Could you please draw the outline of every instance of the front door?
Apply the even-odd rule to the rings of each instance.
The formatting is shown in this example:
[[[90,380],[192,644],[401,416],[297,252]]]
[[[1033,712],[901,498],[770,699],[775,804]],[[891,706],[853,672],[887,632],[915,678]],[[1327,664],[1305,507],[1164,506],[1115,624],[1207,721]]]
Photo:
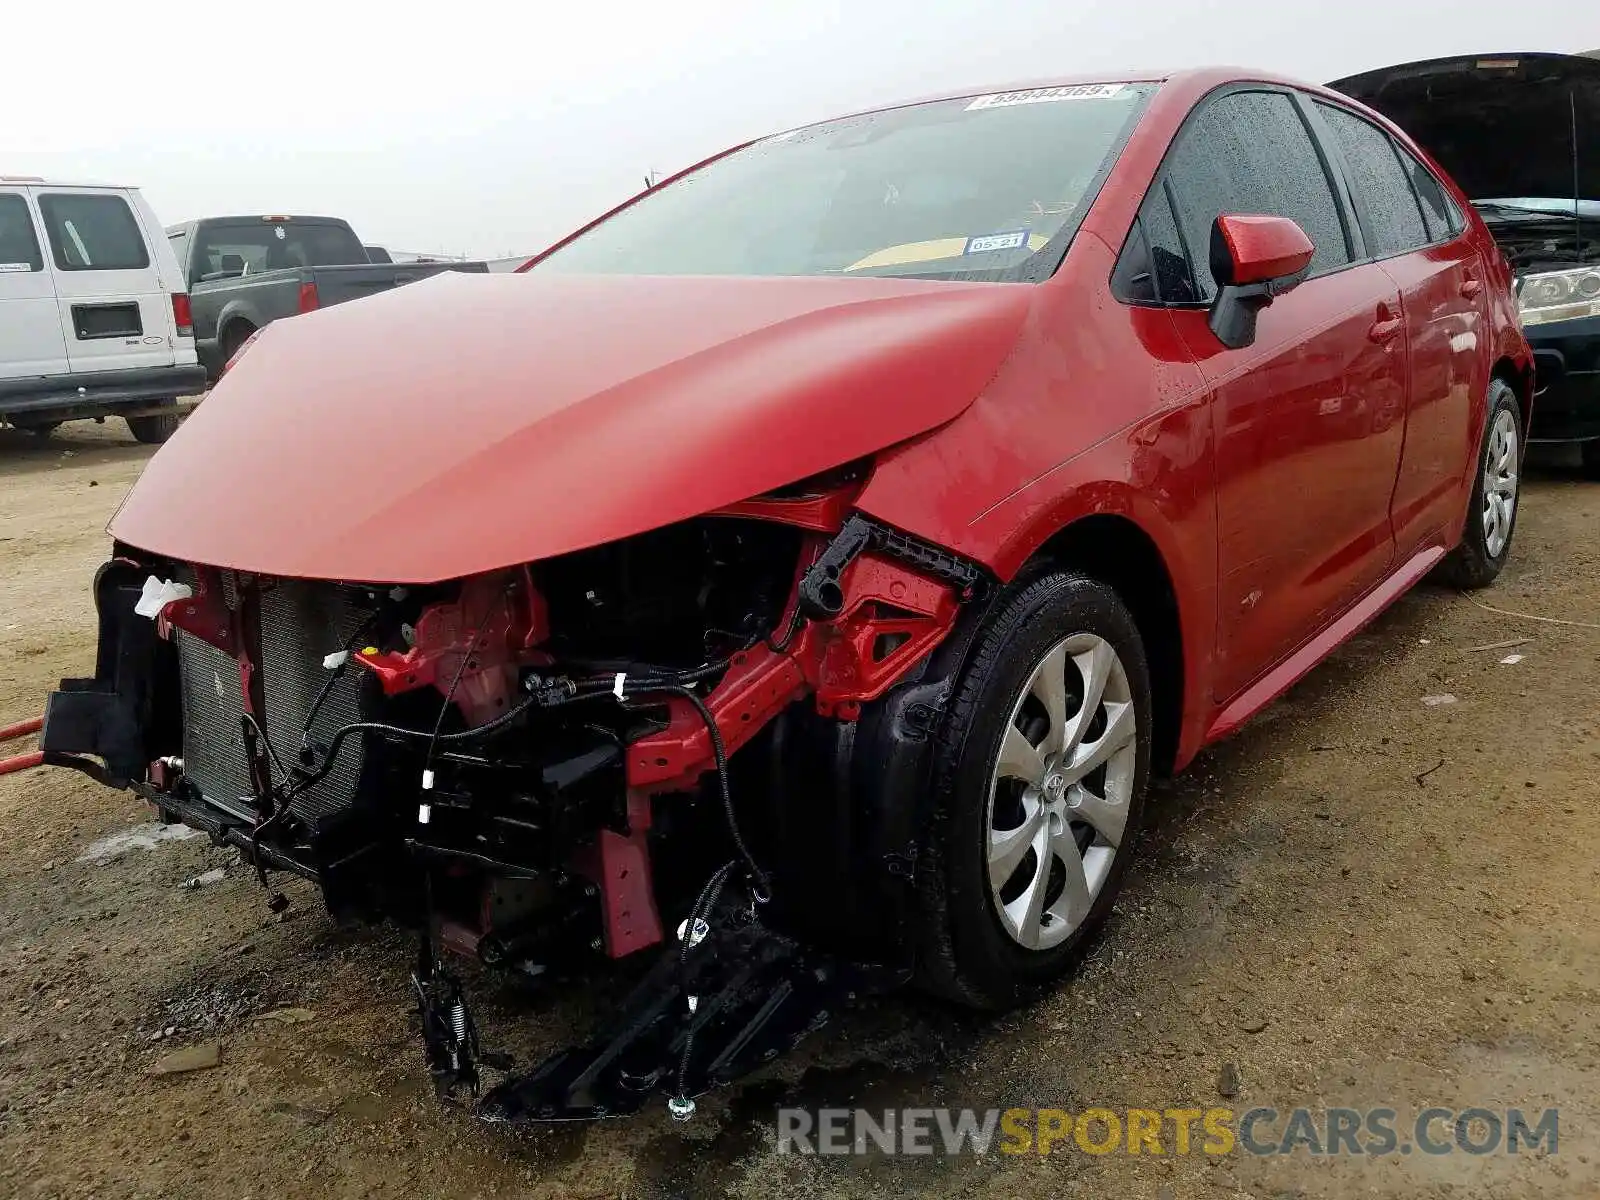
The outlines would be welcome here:
[[[1389,509],[1404,433],[1406,342],[1398,288],[1378,265],[1358,263],[1343,206],[1309,129],[1305,98],[1289,91],[1243,89],[1212,97],[1186,125],[1163,173],[1194,280],[1196,305],[1173,313],[1194,356],[1213,387],[1219,603],[1215,699],[1227,701],[1284,658],[1384,576],[1395,556]],[[1308,279],[1261,313],[1254,344],[1239,350],[1225,349],[1208,328],[1205,308],[1217,290],[1207,261],[1212,223],[1225,212],[1279,214],[1297,221],[1316,247]]]

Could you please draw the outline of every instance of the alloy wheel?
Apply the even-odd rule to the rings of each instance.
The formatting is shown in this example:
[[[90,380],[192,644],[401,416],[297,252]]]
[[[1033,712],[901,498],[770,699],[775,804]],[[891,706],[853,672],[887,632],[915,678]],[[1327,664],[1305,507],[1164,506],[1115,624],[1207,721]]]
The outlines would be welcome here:
[[[1485,548],[1490,558],[1497,558],[1503,553],[1510,538],[1518,495],[1518,436],[1515,417],[1509,409],[1501,409],[1494,417],[1489,433],[1484,469],[1482,518]]]
[[[1060,641],[1038,662],[1015,702],[1004,730],[990,786],[987,810],[987,878],[992,901],[1003,928],[1015,943],[1028,950],[1046,950],[1062,943],[1084,922],[1109,877],[1127,825],[1137,770],[1137,715],[1126,670],[1112,643],[1096,635],[1081,632]]]

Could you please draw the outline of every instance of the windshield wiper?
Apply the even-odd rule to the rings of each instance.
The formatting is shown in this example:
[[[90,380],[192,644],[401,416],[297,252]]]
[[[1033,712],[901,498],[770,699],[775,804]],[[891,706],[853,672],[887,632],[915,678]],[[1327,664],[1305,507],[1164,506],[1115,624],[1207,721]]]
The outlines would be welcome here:
[[[1531,221],[1556,221],[1572,219],[1573,213],[1495,201],[1473,201],[1473,206],[1481,215],[1498,218]]]

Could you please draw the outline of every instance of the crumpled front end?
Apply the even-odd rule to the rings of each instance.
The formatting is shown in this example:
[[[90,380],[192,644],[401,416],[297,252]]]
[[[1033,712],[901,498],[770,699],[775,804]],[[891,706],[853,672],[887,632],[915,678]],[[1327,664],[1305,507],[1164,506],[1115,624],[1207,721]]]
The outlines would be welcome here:
[[[987,584],[981,568],[864,517],[852,507],[871,466],[861,462],[712,513],[584,550],[436,584],[403,586],[254,575],[120,548],[98,578],[102,651],[95,679],[66,682],[50,699],[42,744],[54,760],[130,787],[161,811],[239,849],[270,889],[273,870],[315,880],[335,914],[400,920],[421,932],[417,992],[430,1063],[443,1092],[476,1085],[481,1054],[450,955],[546,979],[595,954],[617,960],[674,941],[673,928],[706,931],[677,944],[644,1006],[559,1070],[502,1085],[489,1108],[500,1117],[596,1115],[635,1108],[656,1089],[682,1098],[751,1067],[807,1032],[839,997],[844,975],[815,948],[892,957],[915,855],[926,738],[946,687],[938,660],[962,610]],[[662,1010],[661,995],[719,995],[714,1009]],[[700,1055],[682,1050],[688,1028],[704,1036]]]

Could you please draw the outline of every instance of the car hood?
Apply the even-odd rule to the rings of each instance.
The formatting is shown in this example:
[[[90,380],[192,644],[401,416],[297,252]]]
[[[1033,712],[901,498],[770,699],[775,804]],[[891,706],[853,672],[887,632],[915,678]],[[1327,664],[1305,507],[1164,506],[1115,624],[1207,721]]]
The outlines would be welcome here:
[[[559,554],[657,528],[782,486],[936,428],[969,407],[1011,350],[1031,302],[1032,286],[883,279],[473,275],[446,273],[382,295],[271,324],[150,463],[111,523],[111,534],[127,545],[193,562],[267,574],[375,582],[430,583]]]
[[[1504,53],[1443,58],[1386,67],[1337,80],[1328,84],[1392,119],[1435,159],[1472,199],[1500,197],[1573,197],[1575,184],[1581,197],[1600,200],[1600,59],[1588,56],[1539,53]]]

